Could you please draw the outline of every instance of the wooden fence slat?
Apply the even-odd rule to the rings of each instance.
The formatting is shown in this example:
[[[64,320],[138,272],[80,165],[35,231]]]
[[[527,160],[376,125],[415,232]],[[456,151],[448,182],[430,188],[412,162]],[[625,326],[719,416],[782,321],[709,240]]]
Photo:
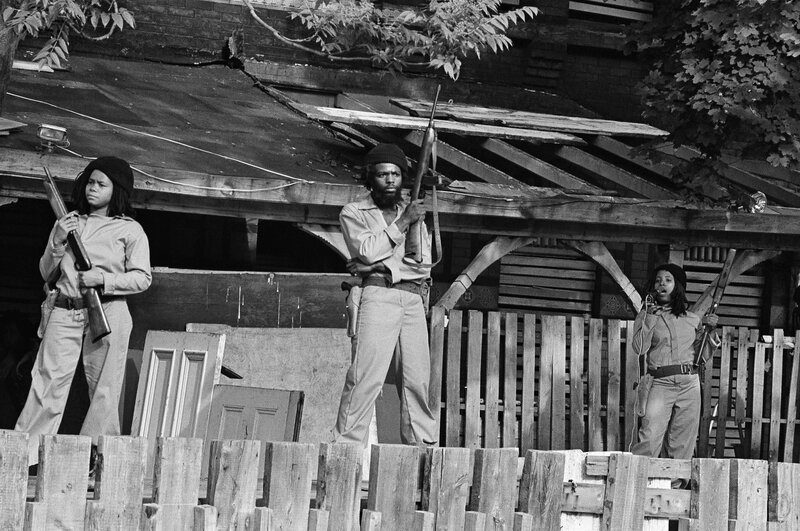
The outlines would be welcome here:
[[[27,494],[28,466],[28,443],[29,437],[27,433],[8,430],[0,430],[0,480],[0,529],[13,530],[22,529],[25,521],[25,502]]]
[[[369,490],[367,502],[367,509],[381,513],[381,527],[390,530],[410,529],[413,523],[416,506],[416,499],[419,471],[420,449],[412,446],[398,445],[373,445],[371,451],[371,467],[369,479]]]
[[[321,509],[313,508],[309,510],[308,527],[308,531],[328,531],[329,527],[329,514],[327,510]]]
[[[80,529],[84,527],[91,441],[91,437],[66,435],[41,435],[39,454],[40,459],[36,487],[35,502],[43,502],[46,508],[46,529]]]
[[[557,340],[554,336],[556,327],[553,316],[541,315],[541,339],[539,369],[538,412],[538,431],[536,448],[540,450],[551,450],[552,420],[554,414],[552,400],[554,366],[554,345]]]
[[[263,494],[265,505],[271,509],[272,526],[284,529],[306,529],[308,524],[311,484],[314,464],[316,463],[317,449],[314,444],[306,444],[283,442],[268,442],[266,446]]]
[[[692,479],[691,483],[692,493],[690,505],[690,518],[696,519],[701,529],[727,529],[729,517],[730,461],[723,459],[692,459]]]
[[[624,353],[625,378],[624,393],[624,427],[623,442],[625,451],[629,451],[632,446],[638,439],[637,426],[638,428],[637,418],[635,411],[635,406],[637,394],[635,388],[638,383],[640,374],[639,363],[638,357],[633,350],[631,341],[633,332],[633,327],[634,321],[630,320],[624,323],[624,326],[626,339]]]
[[[534,531],[533,516],[526,513],[516,512],[514,515],[513,531]]]
[[[584,396],[583,376],[584,340],[584,321],[582,317],[572,316],[570,323],[570,368],[569,372],[570,384],[570,447],[584,449],[585,445]]]
[[[732,459],[730,463],[731,484],[730,495],[730,511],[729,518],[736,521],[739,527],[745,529],[763,529],[767,528],[768,502],[768,462],[758,460]]]
[[[255,464],[259,463],[260,442],[256,440],[215,440],[211,442],[209,472],[207,488],[207,504],[217,507],[217,526],[222,529],[238,528],[243,529],[251,522],[254,515],[258,476],[260,472]],[[307,510],[303,510],[305,514],[304,529],[307,524]],[[308,503],[306,498],[306,508]]]
[[[441,408],[444,354],[444,336],[446,313],[445,309],[439,306],[435,306],[431,309],[430,332],[430,364],[429,395],[428,399],[430,408],[436,422],[436,433],[439,433],[439,428],[441,420]]]
[[[517,447],[517,424],[516,409],[517,397],[516,393],[517,377],[517,335],[518,329],[517,314],[507,312],[504,316],[505,332],[503,404],[504,402],[503,421],[503,447]]]
[[[562,452],[565,457],[564,481],[572,484],[597,485],[604,489],[607,472],[608,454],[603,455],[606,465],[603,474],[592,476],[587,473],[589,455],[580,450],[569,450]],[[573,511],[572,508],[583,503],[583,496],[576,496],[573,492],[569,492],[564,498],[562,504],[561,525],[562,529],[599,530],[601,521],[600,514],[580,513]],[[602,507],[602,493],[597,499],[597,505]]]
[[[380,531],[382,527],[382,516],[380,512],[375,511],[367,509],[362,510],[361,527],[361,531]]]
[[[749,341],[749,329],[745,327],[739,327],[738,331],[737,354],[736,402],[735,403],[735,421],[738,426],[742,426],[747,413],[748,379]],[[745,441],[741,441],[742,445],[746,444]]]
[[[719,395],[716,423],[716,442],[715,446],[714,457],[721,458],[725,456],[725,440],[727,421],[730,404],[730,394],[731,380],[730,376],[732,341],[733,329],[729,327],[723,327],[721,332],[722,338],[720,358]]]
[[[95,465],[96,475],[96,483],[94,491],[94,500],[87,501],[87,506],[84,526],[86,530],[139,529],[144,486],[144,475],[147,462],[147,442],[143,437],[101,436],[98,442],[98,457]]]
[[[518,452],[516,448],[501,448],[499,449],[476,449],[474,455],[474,473],[471,494],[470,509],[487,514],[487,522],[486,531],[505,530],[511,530],[516,503],[516,483],[508,479],[516,476],[517,472]]]
[[[560,452],[529,450],[526,453],[522,477],[519,488],[519,511],[533,515],[533,528],[539,530],[559,530],[561,526],[561,511],[563,495],[563,486],[565,463],[565,455]]]
[[[23,529],[26,531],[35,531],[45,529],[47,529],[47,508],[45,503],[41,502],[25,502],[24,507],[25,511],[24,516],[24,525]],[[18,528],[8,528],[11,529],[20,529]]]
[[[755,350],[752,379],[753,383],[752,408],[751,416],[752,418],[750,458],[761,458],[761,445],[763,418],[764,372],[766,348],[765,344],[757,341]]]
[[[462,324],[462,311],[455,310],[450,312],[448,328],[448,333],[446,367],[446,421],[446,445],[456,447],[461,445],[460,435],[461,413],[460,408],[461,386],[461,346]]]
[[[490,448],[500,447],[499,414],[500,358],[501,322],[500,312],[489,312],[487,322],[487,343],[485,380],[486,382],[484,424],[484,434],[483,447]]]
[[[156,442],[153,494],[153,501],[158,504],[183,504],[196,505],[199,497],[199,487],[202,463],[203,440],[198,438],[158,438]]]
[[[435,521],[433,513],[426,511],[415,511],[415,518],[414,525],[413,529],[417,531],[434,531],[435,527]]]
[[[460,529],[464,527],[465,513],[472,481],[471,458],[471,451],[466,448],[439,448],[426,449],[425,463],[422,482],[422,507],[433,514],[436,529]]]
[[[770,391],[771,397],[770,420],[769,424],[770,428],[768,461],[776,461],[779,456],[779,451],[781,424],[781,399],[783,392],[783,356],[784,338],[782,329],[775,329],[773,334],[772,365],[771,369],[772,379],[772,385]]]
[[[567,448],[566,430],[566,316],[555,316],[552,325],[554,329],[554,343],[551,347],[553,351],[552,405],[551,428],[551,449],[559,450]]]
[[[535,430],[536,426],[535,419],[535,366],[536,362],[535,343],[535,315],[527,313],[524,316],[523,341],[523,365],[522,388],[522,406],[520,448],[522,452],[535,448]]]
[[[217,527],[217,508],[211,505],[200,505],[193,508],[193,531],[216,531]],[[257,526],[253,529],[259,529]]]
[[[350,531],[357,528],[360,506],[360,492],[361,484],[363,451],[360,444],[330,444],[324,443],[320,445],[316,497],[316,507],[326,510],[329,514],[328,519],[330,528]]]
[[[465,531],[483,531],[487,524],[487,516],[486,514],[474,511],[468,511],[465,516],[464,526],[456,529],[462,529]]]
[[[602,340],[602,319],[590,319],[589,326],[588,382],[589,403],[588,407],[589,451],[600,451],[604,450],[602,431],[602,424],[600,415],[601,409],[601,384]]]
[[[712,395],[714,358],[712,357],[706,364],[704,369],[701,373],[700,378],[702,378],[701,385],[701,414],[698,437],[697,448],[697,457],[708,457],[709,441],[709,434],[713,410]]]
[[[794,462],[794,444],[795,432],[797,424],[797,397],[798,377],[800,374],[800,331],[796,332],[793,354],[792,357],[792,365],[787,406],[787,423],[784,444],[783,462]]]
[[[620,373],[621,359],[621,322],[617,319],[609,319],[607,323],[607,342],[608,370],[607,385],[608,392],[606,413],[607,425],[607,441],[606,450],[620,450],[619,430],[620,426],[619,418],[620,412],[620,391],[621,377]]]
[[[800,465],[792,463],[769,462],[768,499],[768,519],[770,523],[770,531],[794,531],[800,528]]]
[[[471,448],[480,448],[481,428],[480,402],[481,394],[481,366],[483,331],[483,312],[470,309],[469,314],[466,385],[464,447]]]
[[[644,514],[645,496],[647,484],[648,458],[625,453],[612,453],[609,457],[609,470],[603,507],[602,524],[603,529],[623,529],[633,531],[642,529],[644,524]]]

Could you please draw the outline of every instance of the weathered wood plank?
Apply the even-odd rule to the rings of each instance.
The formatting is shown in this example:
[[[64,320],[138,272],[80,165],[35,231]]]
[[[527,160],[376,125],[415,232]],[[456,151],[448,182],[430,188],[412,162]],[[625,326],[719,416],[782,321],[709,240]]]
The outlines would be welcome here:
[[[517,395],[516,391],[517,379],[517,336],[518,322],[516,313],[505,313],[503,317],[505,330],[504,349],[503,420],[503,436],[502,443],[503,447],[517,447],[517,422],[516,411]]]
[[[260,442],[255,440],[226,440],[211,442],[209,474],[207,488],[207,504],[217,507],[217,526],[222,529],[237,528],[245,528],[252,520],[254,516],[258,476],[260,471],[253,464],[259,462]],[[303,523],[303,527],[307,526],[308,513],[306,508]],[[284,488],[289,488],[289,481]]]
[[[415,516],[414,531],[434,531],[435,527],[435,521],[433,513],[426,511],[416,511]]]
[[[313,508],[309,510],[308,531],[328,531],[329,527],[329,514],[327,510]],[[346,529],[352,529],[351,527]]]
[[[588,454],[580,450],[569,450],[563,452],[565,458],[564,473],[564,493],[562,503],[561,525],[562,529],[579,529],[589,531],[600,531],[601,516],[605,489],[606,477],[592,477],[587,474],[585,465]],[[582,486],[590,485],[599,488],[593,495],[585,490],[578,491],[578,484]],[[582,510],[588,505],[592,505],[592,511],[587,511]],[[607,464],[609,455],[604,455]]]
[[[367,509],[362,510],[361,527],[361,531],[380,531],[382,528],[382,516],[380,512]]]
[[[266,446],[265,466],[263,487],[265,505],[271,509],[272,526],[289,529],[306,529],[308,525],[311,483],[317,450],[315,445],[311,444],[276,442],[269,442]]]
[[[500,446],[501,438],[499,427],[500,362],[501,322],[501,316],[499,312],[488,312],[487,317],[485,386],[484,436],[483,448],[495,448]]]
[[[714,405],[712,400],[713,374],[713,365],[714,357],[706,363],[705,370],[700,374],[701,382],[701,415],[699,429],[697,447],[697,457],[707,457],[709,453],[709,447],[710,429]]]
[[[735,459],[730,461],[730,475],[731,479],[730,500],[730,513],[729,518],[736,521],[739,528],[744,529],[763,529],[767,527],[768,504],[768,462],[756,460]]]
[[[690,479],[691,475],[691,461],[687,459],[683,460],[663,458],[649,458],[647,478]],[[585,462],[586,474],[589,476],[607,476],[609,472],[609,455],[605,453],[588,453]]]
[[[422,488],[422,505],[423,509],[433,514],[436,529],[462,529],[465,525],[465,514],[472,481],[471,458],[471,451],[466,448],[428,448],[426,452]]]
[[[448,330],[447,353],[446,362],[447,366],[446,389],[446,426],[446,445],[453,447],[461,446],[460,433],[461,414],[460,409],[461,377],[461,346],[462,324],[462,312],[458,310],[450,311]]]
[[[464,447],[469,448],[477,448],[481,446],[481,429],[482,425],[480,412],[482,360],[483,324],[483,312],[471,309],[468,314],[469,318],[466,373],[466,385]]]
[[[465,531],[483,531],[487,524],[488,519],[486,514],[474,511],[467,511],[464,524],[462,528]]]
[[[196,505],[199,497],[199,486],[201,473],[203,440],[198,438],[158,438],[156,443],[155,466],[153,493],[154,502],[160,504],[183,504]]]
[[[81,529],[84,525],[86,505],[86,496],[88,485],[88,469],[91,441],[91,437],[64,435],[42,435],[40,439],[39,465],[34,502],[42,502],[46,508],[46,529]]]
[[[638,385],[640,369],[638,356],[633,350],[632,345],[633,325],[633,321],[629,320],[624,325],[626,337],[624,353],[625,380],[624,391],[624,427],[623,442],[625,451],[629,451],[633,444],[638,441],[638,434],[637,430],[638,424],[635,409],[637,394],[635,387]]]
[[[647,482],[648,458],[629,454],[610,454],[609,459],[609,471],[603,509],[602,524],[604,529],[622,529],[631,530],[642,529],[644,522],[645,495]]]
[[[793,462],[795,432],[797,425],[797,396],[798,378],[800,375],[800,331],[797,331],[795,337],[794,348],[792,356],[792,364],[786,416],[787,420],[783,459],[784,462]]]
[[[617,319],[608,319],[607,324],[607,345],[608,367],[607,380],[608,392],[606,413],[607,427],[607,433],[606,450],[620,450],[620,438],[619,434],[620,424],[620,411],[621,359],[621,321]]]
[[[533,515],[534,529],[549,530],[559,530],[561,526],[561,511],[563,495],[563,485],[565,462],[564,453],[529,450],[526,453],[522,477],[519,489],[519,510]]]
[[[737,357],[736,399],[735,406],[735,421],[738,426],[742,426],[747,413],[748,370],[749,350],[749,330],[745,327],[738,327]],[[744,440],[741,445],[744,445]]]
[[[535,343],[535,337],[536,319],[534,314],[526,313],[523,319],[524,326],[523,331],[523,364],[522,387],[522,405],[520,443],[520,451],[525,452],[535,447],[535,430],[536,426],[535,419],[535,366],[536,362]]]
[[[438,305],[431,308],[430,329],[430,370],[428,403],[436,422],[437,433],[439,433],[439,428],[441,421],[443,372],[444,360],[445,323],[446,315],[446,310]]]
[[[22,529],[25,522],[25,502],[27,493],[28,465],[28,443],[29,437],[27,433],[8,430],[0,430],[0,480],[0,529],[7,530],[13,530]]]
[[[752,421],[750,452],[750,458],[757,458],[761,457],[763,414],[764,389],[766,344],[761,342],[757,342],[755,349],[753,369],[753,399],[751,415]]]
[[[357,528],[359,516],[363,450],[360,444],[324,444],[320,444],[316,497],[316,506],[327,511],[329,524],[334,529],[351,530]]]
[[[410,529],[413,524],[416,507],[416,498],[419,470],[420,449],[412,446],[396,445],[374,445],[371,451],[371,467],[369,479],[369,491],[367,501],[367,509],[381,514],[381,526],[386,529]]]
[[[771,531],[792,531],[800,528],[800,464],[774,462],[769,464],[768,497],[768,516]]]
[[[514,514],[513,531],[534,531],[534,525],[533,516],[526,513],[516,512]]]
[[[730,461],[721,459],[692,459],[692,480],[691,484],[692,493],[689,517],[698,520],[701,529],[727,529],[729,517],[729,509]]]
[[[570,448],[585,448],[584,396],[583,374],[584,354],[584,321],[583,317],[571,316],[570,321],[570,366],[569,375],[570,397]]]
[[[730,406],[731,372],[732,343],[733,339],[733,329],[729,327],[723,327],[721,333],[722,338],[720,360],[719,393],[718,408],[716,430],[716,440],[714,456],[720,458],[725,456],[725,435],[728,416]]]
[[[543,333],[543,351],[546,346],[544,342],[547,338],[551,343],[546,347],[552,350],[552,385],[551,394],[552,398],[551,419],[551,436],[550,447],[554,450],[561,450],[567,448],[566,434],[566,316],[547,316],[547,321],[543,315],[543,332],[546,326],[551,329],[549,333]]]
[[[539,354],[538,423],[537,443],[536,448],[540,450],[551,450],[551,429],[553,414],[559,414],[553,411],[552,397],[553,389],[553,377],[554,371],[553,364],[555,352],[555,344],[557,340],[553,335],[555,334],[554,316],[541,315],[541,346]]]
[[[588,378],[588,423],[589,451],[600,451],[604,450],[600,412],[601,408],[601,379],[602,319],[590,319],[589,326]]]
[[[516,484],[507,478],[516,477],[517,470],[518,452],[516,448],[494,448],[492,449],[476,449],[474,456],[474,473],[470,504],[471,508],[487,515],[487,525],[485,531],[510,530],[513,524],[513,518],[516,505]]]
[[[768,458],[769,461],[776,461],[779,457],[779,451],[781,424],[781,399],[783,392],[783,358],[784,338],[782,329],[775,329],[773,336],[773,344],[771,374],[771,383],[770,426]]]

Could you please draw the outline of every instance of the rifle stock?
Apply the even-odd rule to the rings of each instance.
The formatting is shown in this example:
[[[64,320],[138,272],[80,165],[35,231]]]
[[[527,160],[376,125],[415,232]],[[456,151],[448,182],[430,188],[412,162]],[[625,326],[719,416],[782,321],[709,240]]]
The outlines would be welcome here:
[[[103,309],[99,293],[96,288],[86,288],[82,294],[84,305],[87,309],[91,340],[95,342],[110,334],[111,328]],[[45,191],[49,202],[57,218],[60,219],[67,214],[67,209],[47,167],[44,167],[45,176],[44,183]],[[90,259],[77,233],[73,229],[67,236],[67,242],[74,256],[77,271],[89,271],[92,267]]]
[[[412,202],[419,198],[423,177],[429,168],[436,141],[436,132],[434,124],[434,119],[436,111],[440,89],[442,87],[438,86],[433,103],[428,125],[425,131],[417,160],[410,198]],[[422,256],[423,226],[421,222],[417,221],[409,227],[406,239],[406,259],[414,262],[420,264],[423,260]]]
[[[712,296],[712,303],[710,308],[706,314],[715,314],[720,303],[729,279],[731,271],[737,251],[732,248],[729,249],[727,257],[719,276],[718,281]],[[699,347],[696,353],[695,365],[700,365],[706,362],[707,358],[704,354],[712,333],[713,329],[705,325]]]

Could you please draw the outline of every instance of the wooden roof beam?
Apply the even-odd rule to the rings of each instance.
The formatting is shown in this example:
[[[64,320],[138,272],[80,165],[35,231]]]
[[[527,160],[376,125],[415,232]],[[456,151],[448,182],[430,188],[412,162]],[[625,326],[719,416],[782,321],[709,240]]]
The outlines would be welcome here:
[[[624,159],[629,162],[645,170],[658,174],[671,182],[671,173],[673,166],[663,162],[652,162],[643,157],[631,155],[632,147],[624,143],[607,136],[598,136],[592,137],[589,141],[590,144],[612,154]]]
[[[650,182],[643,178],[626,171],[580,149],[570,146],[563,146],[555,151],[555,155],[565,161],[575,164],[616,184],[632,192],[641,197],[652,199],[676,199],[681,198],[678,194]]]

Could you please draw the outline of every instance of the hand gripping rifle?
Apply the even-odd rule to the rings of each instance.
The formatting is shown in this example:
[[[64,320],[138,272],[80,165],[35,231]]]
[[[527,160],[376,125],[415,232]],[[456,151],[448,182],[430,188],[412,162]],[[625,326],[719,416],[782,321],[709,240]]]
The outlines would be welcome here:
[[[103,309],[99,294],[95,287],[84,289],[82,296],[88,315],[91,341],[96,342],[110,333],[111,329]],[[48,200],[58,220],[64,217],[68,212],[61,196],[47,167],[44,167],[45,176],[44,185]],[[75,266],[78,271],[89,271],[92,267],[90,259],[76,231],[72,229],[67,236],[67,242],[74,256]]]
[[[729,249],[726,259],[713,292],[711,306],[705,314],[715,314],[728,283],[732,267],[736,254],[736,249]],[[713,328],[706,325],[702,334],[700,342],[696,354],[695,365],[702,368],[711,356],[705,356],[704,353],[708,344],[712,339]],[[718,345],[712,345],[713,349],[709,349],[712,354]]]
[[[432,107],[428,125],[425,131],[417,160],[410,199],[414,201],[420,198],[421,187],[423,179],[429,168],[435,170],[436,162],[436,142],[437,138],[434,121],[441,86],[438,85]],[[441,243],[439,234],[436,189],[434,185],[432,194],[433,200],[433,211],[434,233],[437,255],[437,261],[429,264],[422,263],[422,243],[424,239],[422,221],[415,222],[409,227],[406,242],[404,262],[418,267],[433,268],[441,258]]]

